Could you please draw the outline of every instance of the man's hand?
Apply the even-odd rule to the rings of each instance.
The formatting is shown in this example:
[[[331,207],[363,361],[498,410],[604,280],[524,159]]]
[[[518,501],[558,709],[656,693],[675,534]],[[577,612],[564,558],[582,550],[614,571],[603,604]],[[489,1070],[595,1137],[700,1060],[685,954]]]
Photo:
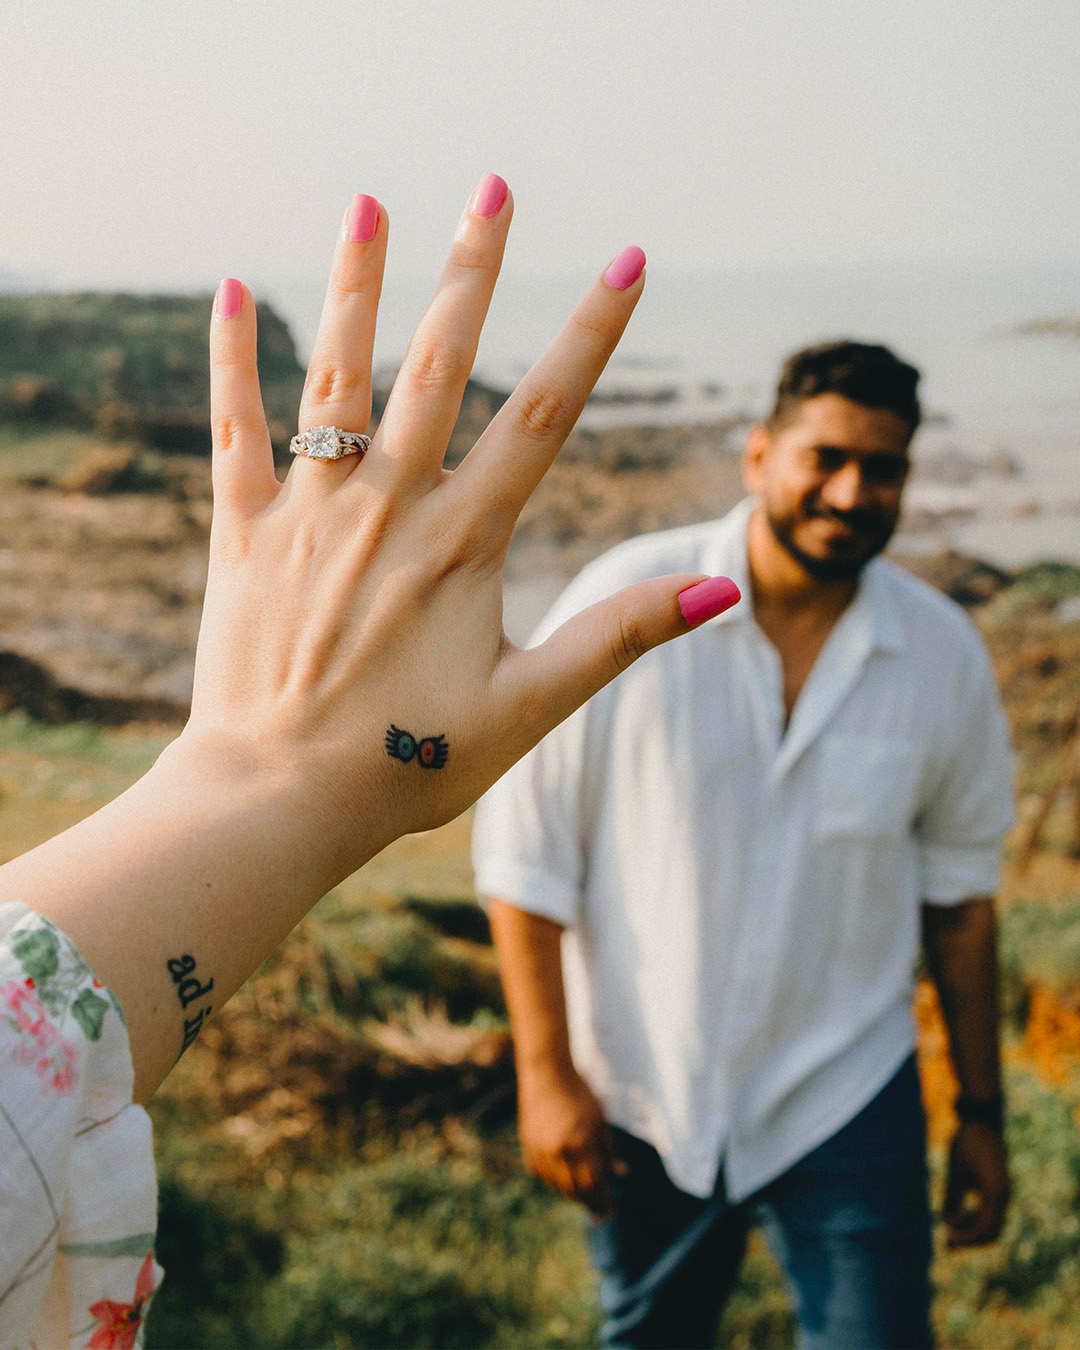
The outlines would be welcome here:
[[[948,1245],[952,1248],[980,1245],[994,1241],[1000,1234],[1011,1190],[1004,1139],[996,1130],[987,1125],[976,1123],[961,1123],[953,1139],[950,1151],[946,1192],[943,1216],[948,1228]]]
[[[1000,1115],[1001,1091],[998,996],[997,930],[994,906],[991,897],[975,897],[956,905],[922,905],[923,934],[928,966],[940,998],[961,1095],[974,1102],[996,1103]],[[1000,1233],[1011,1190],[1003,1135],[992,1123],[963,1118],[951,1145],[944,1211],[950,1248],[991,1243]]]
[[[559,1072],[530,1075],[519,1081],[519,1133],[527,1169],[567,1196],[580,1200],[597,1219],[610,1216],[612,1204],[608,1178],[620,1166],[613,1157],[610,1131],[597,1098],[578,1073],[570,1069]]]

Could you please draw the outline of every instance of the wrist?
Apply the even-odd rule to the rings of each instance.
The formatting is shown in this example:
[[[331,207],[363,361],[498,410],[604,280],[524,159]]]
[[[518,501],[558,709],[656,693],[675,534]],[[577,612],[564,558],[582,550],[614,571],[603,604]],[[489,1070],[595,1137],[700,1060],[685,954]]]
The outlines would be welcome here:
[[[304,852],[323,877],[326,890],[364,864],[388,842],[392,834],[381,828],[377,793],[348,794],[321,779],[314,769],[311,756],[300,754],[286,742],[189,724],[177,739],[167,747],[151,771],[151,776],[168,783],[183,796],[218,808],[226,816],[240,815],[250,819],[255,810],[272,837],[279,838],[284,849],[302,842]],[[364,804],[358,809],[355,798],[362,795]]]
[[[575,1069],[568,1050],[560,1052],[554,1051],[534,1051],[526,1055],[519,1053],[516,1057],[517,1075],[520,1089],[526,1092],[557,1090],[575,1087],[581,1082],[580,1076]]]
[[[956,1100],[954,1108],[961,1125],[981,1125],[1000,1134],[1004,1133],[1005,1102],[1003,1093],[999,1091],[991,1096],[978,1096],[962,1093]]]

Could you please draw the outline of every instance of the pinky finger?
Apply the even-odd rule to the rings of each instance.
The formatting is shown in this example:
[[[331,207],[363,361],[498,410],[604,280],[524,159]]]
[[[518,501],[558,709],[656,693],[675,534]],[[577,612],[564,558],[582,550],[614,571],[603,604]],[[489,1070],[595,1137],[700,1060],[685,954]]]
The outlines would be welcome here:
[[[507,658],[518,665],[518,678],[529,706],[544,708],[544,735],[645,652],[696,627],[734,605],[741,597],[737,585],[726,577],[701,578],[700,574],[662,577],[638,583],[590,607],[566,622],[538,647]]]
[[[261,399],[256,358],[256,319],[254,302],[248,289],[231,277],[221,282],[216,295],[210,333],[210,392],[213,445],[213,480],[215,501],[246,513],[258,511],[267,505],[278,490],[273,464],[273,453]]]

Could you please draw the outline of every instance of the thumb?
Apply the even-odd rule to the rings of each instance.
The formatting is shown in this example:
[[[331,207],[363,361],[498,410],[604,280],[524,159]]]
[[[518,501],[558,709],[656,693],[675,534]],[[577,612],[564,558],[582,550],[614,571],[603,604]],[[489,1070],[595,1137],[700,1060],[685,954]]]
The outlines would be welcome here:
[[[737,584],[725,577],[701,578],[700,574],[659,577],[635,584],[594,605],[567,621],[537,648],[521,653],[520,671],[536,704],[545,709],[546,732],[555,726],[645,652],[696,627],[736,604],[741,597]]]

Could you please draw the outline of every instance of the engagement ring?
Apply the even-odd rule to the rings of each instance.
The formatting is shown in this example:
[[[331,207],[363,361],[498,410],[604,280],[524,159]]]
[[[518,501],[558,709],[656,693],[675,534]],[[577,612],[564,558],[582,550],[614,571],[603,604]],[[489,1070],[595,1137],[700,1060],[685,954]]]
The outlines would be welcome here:
[[[371,438],[361,433],[349,432],[333,426],[317,426],[306,430],[293,437],[290,443],[291,453],[319,460],[335,460],[350,455],[363,456],[371,445]]]

